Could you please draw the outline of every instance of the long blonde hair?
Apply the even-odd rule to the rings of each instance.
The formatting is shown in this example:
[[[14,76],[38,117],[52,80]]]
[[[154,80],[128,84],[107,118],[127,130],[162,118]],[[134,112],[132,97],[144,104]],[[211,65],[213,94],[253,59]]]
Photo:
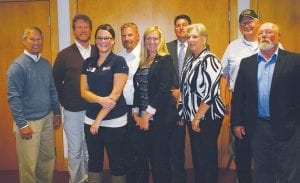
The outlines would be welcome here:
[[[160,42],[157,49],[157,54],[161,56],[163,56],[169,54],[166,43],[165,37],[161,29],[156,25],[152,25],[154,26],[149,26],[145,31],[143,35],[142,45],[141,58],[140,65],[144,65],[143,64],[147,59],[149,57],[149,53],[146,47],[145,42],[146,36],[147,36],[152,32],[154,31],[158,33],[159,34]]]

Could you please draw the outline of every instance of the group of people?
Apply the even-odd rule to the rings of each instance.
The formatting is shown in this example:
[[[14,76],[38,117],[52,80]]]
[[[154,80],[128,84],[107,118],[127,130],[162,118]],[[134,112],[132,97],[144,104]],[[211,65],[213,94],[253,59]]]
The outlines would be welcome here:
[[[237,175],[239,183],[251,182],[251,160],[254,160],[254,180],[259,183],[290,182],[294,183],[299,182],[299,132],[300,86],[294,84],[300,81],[299,54],[288,52],[279,48],[280,34],[279,27],[271,22],[260,25],[257,14],[252,10],[244,10],[239,17],[240,29],[244,37],[232,42],[227,48],[221,62],[210,50],[207,43],[208,33],[204,23],[192,24],[190,17],[186,15],[177,15],[174,20],[174,29],[177,39],[167,43],[160,27],[156,25],[148,26],[140,38],[137,25],[133,23],[126,23],[121,26],[121,38],[124,49],[118,55],[113,52],[116,33],[110,24],[101,24],[95,29],[95,45],[90,43],[92,22],[88,16],[80,14],[73,18],[72,26],[75,43],[59,52],[52,68],[48,61],[41,56],[43,41],[43,32],[37,27],[26,28],[23,35],[24,53],[14,61],[7,72],[8,86],[8,99],[14,119],[14,130],[16,141],[20,183],[39,182],[52,182],[55,157],[53,129],[60,127],[60,104],[62,108],[63,127],[68,141],[68,168],[70,176],[69,183],[101,183],[105,148],[108,157],[112,183],[149,183],[149,172],[151,171],[154,183],[186,183],[184,164],[185,156],[184,152],[186,127],[190,135],[194,175],[194,181],[198,183],[218,183],[218,155],[217,140],[226,108],[230,110],[232,130],[236,137],[236,153]],[[220,81],[221,77],[228,81],[230,89],[233,93],[232,105],[225,105],[220,94]]]

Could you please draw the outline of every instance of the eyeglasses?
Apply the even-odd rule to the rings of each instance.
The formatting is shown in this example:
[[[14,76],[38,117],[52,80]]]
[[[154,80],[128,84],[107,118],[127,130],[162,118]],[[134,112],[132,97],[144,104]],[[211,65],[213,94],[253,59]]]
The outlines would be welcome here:
[[[96,37],[96,41],[97,40],[107,41],[113,39],[110,37]]]
[[[244,21],[239,24],[242,26],[251,25],[254,21],[254,19],[250,20]]]

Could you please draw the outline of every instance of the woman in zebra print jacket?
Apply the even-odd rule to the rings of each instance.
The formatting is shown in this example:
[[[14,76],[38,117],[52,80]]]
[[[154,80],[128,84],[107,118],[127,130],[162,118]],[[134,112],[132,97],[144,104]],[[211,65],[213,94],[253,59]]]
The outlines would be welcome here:
[[[183,68],[181,90],[181,99],[179,103],[179,112],[181,119],[188,122],[189,131],[191,143],[192,154],[195,182],[208,183],[218,183],[218,157],[217,140],[224,114],[225,109],[219,94],[219,84],[221,73],[221,65],[217,57],[206,48],[207,34],[206,27],[202,24],[194,24],[186,27],[186,31],[188,38],[188,45],[193,54],[186,60]]]

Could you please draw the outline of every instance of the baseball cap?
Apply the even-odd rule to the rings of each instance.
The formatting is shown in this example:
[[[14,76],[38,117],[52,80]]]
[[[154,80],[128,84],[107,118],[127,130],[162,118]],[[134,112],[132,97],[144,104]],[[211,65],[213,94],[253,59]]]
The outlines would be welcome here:
[[[243,10],[239,16],[239,22],[241,22],[242,18],[245,17],[258,18],[258,16],[255,12],[254,10],[250,9],[245,9],[247,10]]]

